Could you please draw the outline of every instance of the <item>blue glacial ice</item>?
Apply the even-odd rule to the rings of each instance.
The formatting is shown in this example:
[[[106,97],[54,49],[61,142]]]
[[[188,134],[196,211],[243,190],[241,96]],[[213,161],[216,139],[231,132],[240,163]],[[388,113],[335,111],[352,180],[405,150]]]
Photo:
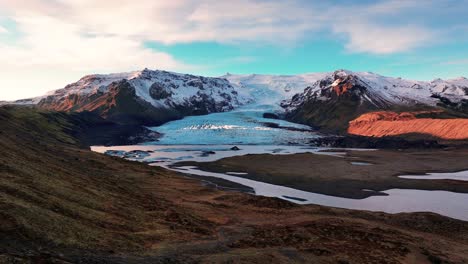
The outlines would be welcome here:
[[[276,110],[274,106],[264,105],[248,105],[230,112],[215,113],[202,116],[191,116],[183,119],[170,122],[158,127],[150,128],[164,135],[158,142],[152,142],[148,144],[166,145],[209,144],[269,145],[284,144],[300,144],[307,143],[310,139],[319,136],[309,126],[288,122],[283,120],[263,118],[263,114],[267,112],[273,112]],[[272,122],[275,127],[271,127]]]

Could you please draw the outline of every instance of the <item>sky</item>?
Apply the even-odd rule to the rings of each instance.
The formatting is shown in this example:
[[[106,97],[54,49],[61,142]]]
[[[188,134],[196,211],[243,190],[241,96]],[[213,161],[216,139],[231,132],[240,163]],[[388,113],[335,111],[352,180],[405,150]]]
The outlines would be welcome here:
[[[212,76],[220,76],[226,73],[293,74],[312,72],[326,72],[341,69],[356,71],[370,71],[384,75],[419,80],[445,79],[468,75],[468,0],[325,0],[240,0],[230,1],[208,0],[34,0],[0,0],[0,100],[11,100],[38,96],[76,81],[86,74],[134,71],[149,68]]]

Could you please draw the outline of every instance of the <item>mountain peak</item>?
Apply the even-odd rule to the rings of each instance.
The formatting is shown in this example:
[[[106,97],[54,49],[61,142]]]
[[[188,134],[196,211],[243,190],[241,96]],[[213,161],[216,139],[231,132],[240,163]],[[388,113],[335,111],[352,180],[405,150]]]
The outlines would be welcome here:
[[[349,75],[353,75],[354,73],[354,72],[349,70],[343,69],[339,69],[333,72],[333,76],[344,77],[345,77]]]
[[[332,75],[332,82],[329,87],[333,90],[336,95],[340,96],[349,92],[353,90],[357,87],[362,87],[356,84],[360,83],[359,82],[359,78],[358,74],[355,74],[354,72],[346,70],[336,70]]]

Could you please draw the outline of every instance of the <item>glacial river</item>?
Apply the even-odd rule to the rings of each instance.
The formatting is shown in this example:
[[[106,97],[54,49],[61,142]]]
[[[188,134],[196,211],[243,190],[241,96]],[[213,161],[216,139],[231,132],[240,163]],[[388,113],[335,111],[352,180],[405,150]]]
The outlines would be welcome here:
[[[363,199],[352,199],[314,193],[248,179],[242,177],[246,172],[215,173],[203,171],[195,167],[171,167],[174,163],[182,161],[191,161],[204,162],[213,161],[223,158],[249,154],[263,154],[284,155],[296,153],[314,153],[324,155],[332,155],[340,157],[345,154],[338,150],[336,151],[318,152],[323,149],[304,146],[276,145],[237,145],[241,150],[232,150],[233,145],[137,145],[133,146],[92,147],[93,151],[118,156],[123,156],[130,151],[137,150],[142,150],[131,157],[127,155],[127,159],[145,162],[155,166],[161,166],[179,172],[201,176],[216,177],[250,187],[254,190],[256,195],[276,197],[300,204],[315,204],[343,208],[385,212],[390,213],[413,212],[432,212],[454,218],[468,221],[468,194],[450,192],[446,191],[434,191],[403,189],[391,189],[384,191],[388,196],[373,196]],[[373,166],[370,164],[353,164],[357,166]],[[444,174],[446,179],[448,174]]]
[[[307,126],[265,117],[264,113],[273,113],[282,109],[278,106],[282,96],[277,91],[265,89],[265,87],[254,87],[251,91],[257,103],[253,103],[229,112],[217,113],[201,116],[193,116],[167,123],[150,129],[164,134],[159,141],[132,146],[92,147],[94,151],[122,157],[147,163],[153,166],[161,166],[172,170],[195,175],[221,178],[233,182],[250,187],[254,190],[256,195],[276,197],[300,204],[314,204],[344,208],[386,212],[390,213],[411,212],[432,212],[458,219],[468,220],[468,194],[457,193],[445,191],[436,191],[397,189],[391,189],[384,191],[388,196],[373,196],[363,199],[351,199],[320,194],[303,191],[283,186],[275,185],[243,178],[244,172],[214,173],[200,170],[195,167],[173,167],[174,162],[187,161],[205,162],[218,160],[223,158],[251,154],[264,154],[283,155],[308,152],[326,155],[334,155],[339,156],[345,153],[335,152],[319,152],[319,148],[308,147],[307,143],[321,135]],[[452,177],[451,174],[425,175],[429,179]],[[354,162],[354,166],[372,166],[372,164]],[[461,180],[467,179],[464,175],[456,174],[456,179]],[[128,152],[135,150],[143,151],[128,156]],[[232,150],[233,146],[238,146],[241,150]],[[403,177],[421,177],[412,175]]]

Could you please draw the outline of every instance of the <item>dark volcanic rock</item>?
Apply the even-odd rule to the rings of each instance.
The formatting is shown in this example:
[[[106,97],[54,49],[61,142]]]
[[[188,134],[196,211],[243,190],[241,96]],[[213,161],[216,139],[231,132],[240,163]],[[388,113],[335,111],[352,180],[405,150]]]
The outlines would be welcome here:
[[[279,116],[273,113],[264,113],[263,116],[263,118],[274,119],[279,119]]]
[[[377,138],[373,137],[353,136],[327,136],[329,137],[316,138],[311,141],[310,144],[320,147],[354,148],[389,149],[398,149],[421,148],[443,148],[447,146],[441,145],[435,140],[407,140],[403,138],[395,137],[387,137]]]
[[[280,125],[276,123],[270,122],[265,122],[261,124],[265,125],[266,127],[273,128],[280,128]]]
[[[294,127],[282,126],[279,125],[279,124],[272,122],[264,122],[260,124],[270,128],[277,128],[292,131],[310,132],[313,132],[315,129],[311,127],[312,128],[307,129]]]
[[[202,154],[199,156],[204,157],[211,155],[216,154],[216,152],[212,151],[202,151]]]
[[[143,126],[137,125],[128,125],[115,123],[104,119],[96,113],[87,112],[71,113],[70,118],[75,126],[74,130],[69,132],[73,135],[85,146],[102,145],[106,146],[117,145],[132,145],[144,142],[156,141],[161,137],[160,133],[151,130]],[[50,115],[46,118],[51,119],[55,116],[54,115]]]
[[[164,99],[169,97],[172,95],[171,91],[164,86],[164,84],[157,82],[156,82],[149,88],[150,95],[153,99],[158,100]]]

